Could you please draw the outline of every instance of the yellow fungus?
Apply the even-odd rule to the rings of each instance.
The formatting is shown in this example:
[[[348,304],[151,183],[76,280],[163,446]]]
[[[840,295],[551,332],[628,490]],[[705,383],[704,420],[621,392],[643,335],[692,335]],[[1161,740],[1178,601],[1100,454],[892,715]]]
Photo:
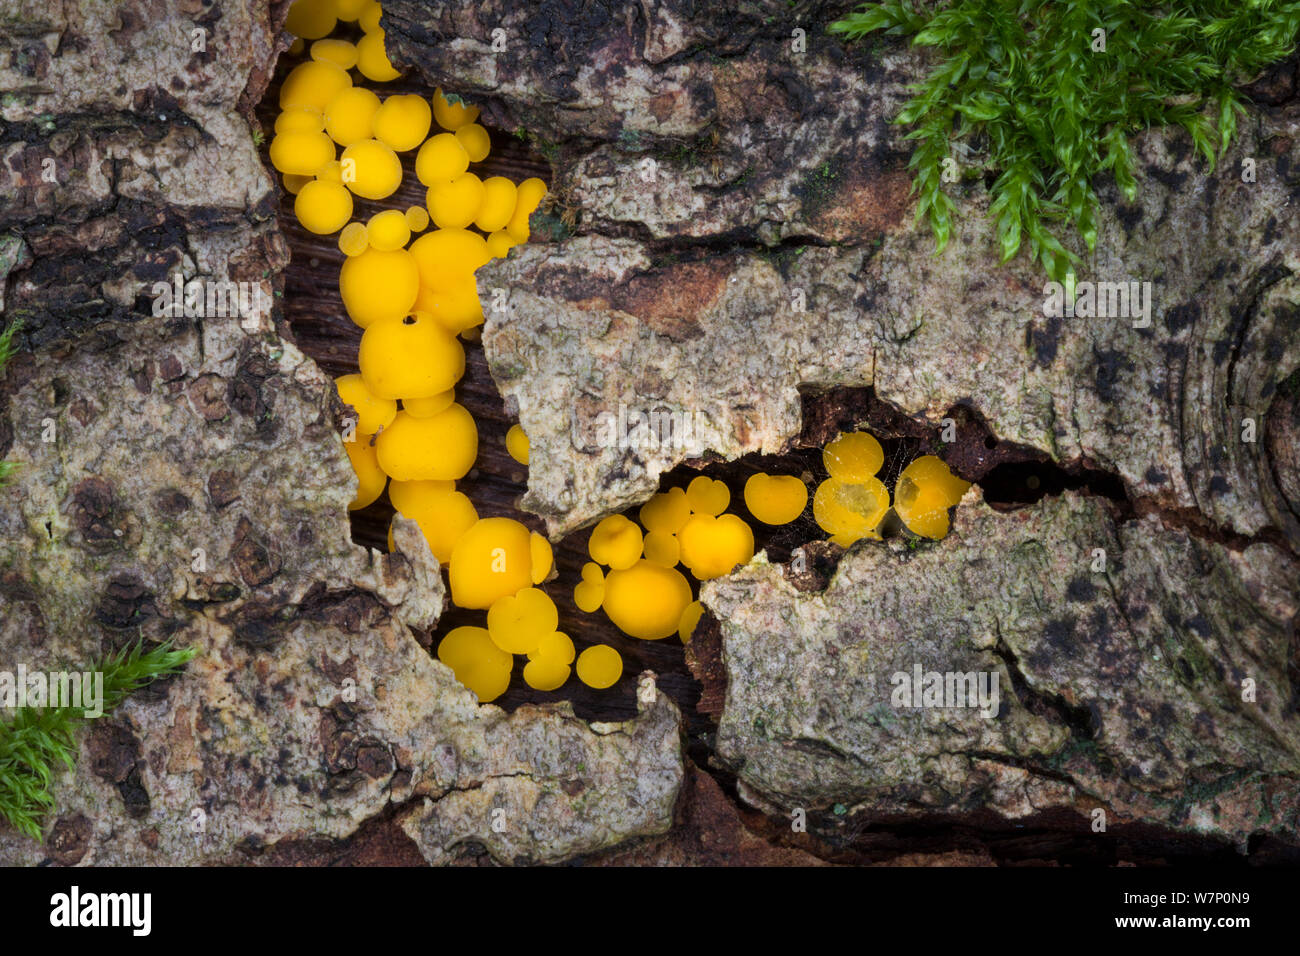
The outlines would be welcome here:
[[[352,85],[352,80],[347,71],[332,63],[314,60],[309,60],[298,65],[287,75],[281,87],[279,102],[280,108],[305,107],[322,113],[338,93]]]
[[[367,237],[370,248],[382,251],[389,251],[405,247],[410,237],[410,229],[404,213],[395,209],[388,209],[375,214],[367,222]]]
[[[627,568],[613,570],[606,576],[602,606],[610,620],[621,630],[630,636],[645,640],[658,640],[676,633],[684,610],[692,599],[690,584],[680,571],[644,560],[639,560]]]
[[[594,528],[588,542],[588,550],[593,560],[600,564],[616,569],[630,568],[640,560],[643,545],[642,530],[634,523],[622,515],[612,515],[601,520]]]
[[[374,138],[353,143],[344,149],[341,159],[344,172],[344,183],[356,194],[364,198],[375,200],[386,198],[398,189],[402,179],[402,169],[400,160],[392,149]]]
[[[935,456],[925,455],[911,462],[900,474],[896,488],[894,509],[908,529],[919,536],[936,540],[945,537],[949,529],[948,509],[957,504],[971,484],[953,475],[947,465]]]
[[[488,236],[486,241],[489,254],[493,258],[504,258],[510,249],[519,243],[503,229],[494,232]]]
[[[464,229],[473,223],[483,206],[485,191],[482,181],[475,173],[465,172],[451,180],[434,182],[427,190],[426,203],[431,221],[441,229]]]
[[[342,301],[349,315],[358,326],[365,328],[378,321],[403,319],[412,308],[419,290],[419,271],[411,252],[402,249],[385,251],[368,249],[347,259],[341,269],[339,282]],[[445,385],[427,394],[443,390],[451,385]],[[400,392],[386,397],[404,397]]]
[[[455,490],[455,482],[451,480],[437,480],[403,481],[393,480],[389,486],[389,498],[396,511],[409,518],[416,520],[422,515],[430,512],[436,508],[439,499]]]
[[[520,464],[529,465],[530,442],[520,425],[514,423],[507,432],[505,439],[506,448],[511,457]]]
[[[366,227],[358,222],[351,222],[341,230],[338,243],[341,252],[345,255],[350,257],[359,256],[368,249],[368,240]]]
[[[542,637],[555,631],[558,625],[558,611],[552,599],[543,591],[533,586],[519,590],[516,594],[499,597],[491,605],[487,614],[487,626],[493,642],[503,650],[513,654],[527,654],[536,650]]]
[[[299,132],[320,132],[324,129],[325,121],[323,114],[318,110],[308,107],[292,107],[279,113],[274,124],[274,130],[275,134]]]
[[[452,388],[464,373],[465,361],[463,346],[433,322],[427,313],[415,312],[400,320],[377,321],[367,327],[359,348],[359,366],[367,387],[378,397],[409,399],[431,398]]]
[[[528,657],[532,660],[547,659],[568,665],[573,663],[575,656],[575,648],[572,640],[565,632],[555,631],[542,636],[535,650],[529,653]]]
[[[645,559],[657,564],[667,567],[673,567],[680,561],[680,543],[675,535],[661,531],[650,531],[644,536],[643,551]]]
[[[306,40],[313,40],[324,37],[332,31],[336,25],[335,0],[296,0],[289,9],[284,28],[294,36]]]
[[[442,411],[451,405],[455,400],[455,390],[450,388],[445,391],[426,398],[406,398],[402,400],[403,409],[415,418],[427,418]]]
[[[547,192],[547,187],[541,179],[533,177],[522,181],[517,188],[516,206],[505,229],[520,243],[526,242],[529,236],[529,218],[536,209]]]
[[[313,60],[329,62],[345,70],[351,69],[357,62],[357,54],[355,45],[345,40],[325,38],[316,40],[311,47],[310,55]]]
[[[376,0],[367,0],[362,6],[358,19],[358,23],[364,32],[369,33],[380,30],[380,20],[382,13],[381,3]]]
[[[823,448],[823,460],[829,475],[852,482],[859,482],[876,475],[883,464],[883,451],[877,439],[865,431],[840,435]]]
[[[417,259],[421,284],[436,292],[453,291],[464,284],[466,278],[490,260],[483,237],[463,229],[437,229],[421,236],[410,245],[409,251]]]
[[[383,491],[387,482],[387,476],[380,466],[377,459],[377,449],[371,444],[369,435],[356,435],[353,442],[344,442],[344,446],[358,479],[358,490],[349,506],[349,510],[358,510],[366,507],[375,501]]]
[[[458,681],[476,694],[481,704],[497,699],[508,687],[514,658],[496,646],[491,640],[488,629],[463,625],[452,630],[440,641],[437,652],[439,660],[452,669]]]
[[[339,21],[346,22],[355,22],[365,10],[371,0],[337,0],[336,7],[336,14]]]
[[[413,309],[430,313],[438,324],[450,334],[457,335],[482,323],[484,319],[481,303],[478,296],[476,281],[472,274],[464,274],[451,288],[436,292],[422,284]]]
[[[484,193],[481,205],[474,222],[477,227],[488,234],[503,231],[512,216],[516,201],[517,190],[513,182],[504,177],[496,176],[483,181]]]
[[[479,520],[462,535],[452,552],[448,570],[448,580],[453,604],[468,609],[489,609],[498,598],[514,594],[532,585],[530,531],[524,524],[509,518],[493,517]]]
[[[366,33],[357,43],[358,62],[357,69],[367,78],[376,82],[389,82],[402,76],[391,64],[384,47],[384,30],[379,29]]]
[[[571,673],[571,667],[553,658],[543,657],[535,659],[530,659],[525,665],[522,672],[525,682],[534,689],[542,691],[551,691],[558,690],[568,679]]]
[[[595,689],[604,689],[614,685],[621,678],[623,667],[621,656],[615,649],[607,645],[596,645],[586,649],[578,657],[575,668],[579,681]]]
[[[550,541],[544,536],[536,532],[532,532],[530,538],[530,554],[532,570],[532,579],[534,584],[540,584],[549,576],[554,565],[554,558],[553,551]]]
[[[337,160],[333,160],[322,167],[316,172],[315,179],[342,185],[343,183],[341,163]]]
[[[641,522],[649,531],[676,534],[684,527],[691,515],[689,500],[685,490],[681,488],[673,488],[665,492],[654,495],[640,510],[639,515]]]
[[[471,162],[481,162],[487,157],[490,151],[490,135],[484,127],[476,123],[471,123],[458,127],[454,134],[465,149]]]
[[[605,579],[603,569],[592,561],[583,565],[581,572],[582,579],[574,590],[574,600],[578,608],[586,613],[592,613],[601,607],[604,597]]]
[[[452,133],[441,133],[431,137],[423,143],[416,155],[415,167],[417,178],[426,188],[438,182],[448,181],[466,172],[469,164],[469,157],[464,147]]]
[[[396,94],[386,98],[374,116],[374,136],[397,152],[405,152],[414,149],[424,142],[432,122],[431,109],[423,97],[415,94]]]
[[[473,417],[462,406],[453,403],[446,410],[427,418],[417,418],[400,410],[390,425],[375,439],[379,464],[390,477],[403,481],[432,479],[451,480],[462,478],[473,465],[477,452],[477,430]]]
[[[478,519],[478,514],[471,501],[466,495],[452,488],[440,494],[430,494],[420,502],[420,513],[412,514],[400,507],[396,508],[402,515],[416,521],[432,552],[442,567],[447,566],[457,541]],[[393,486],[397,484],[414,485],[455,484],[451,482],[430,482],[390,482],[390,501]]]
[[[363,87],[350,87],[340,91],[326,106],[324,114],[324,129],[337,144],[346,147],[374,138],[374,117],[380,106],[380,100],[374,92]]]
[[[321,132],[296,132],[278,134],[271,141],[269,152],[272,164],[279,172],[301,175],[314,175],[320,168],[334,159],[334,144],[327,135]]]
[[[834,476],[821,483],[814,497],[813,508],[814,518],[819,526],[833,536],[832,541],[845,547],[862,537],[879,537],[877,529],[889,507],[889,493],[881,481],[873,476],[867,476],[858,481],[848,481]]]
[[[296,195],[300,192],[303,186],[310,182],[315,181],[313,176],[286,173],[282,176],[285,189],[291,194]]]
[[[679,623],[678,634],[684,645],[689,642],[704,611],[703,605],[698,601],[693,601],[684,609]]]
[[[736,566],[748,563],[754,555],[754,541],[752,531],[746,522],[734,514],[727,514],[717,517],[707,514],[694,514],[678,535],[682,562],[699,581],[708,580],[730,573]]]
[[[405,215],[410,232],[416,233],[421,232],[428,227],[430,220],[426,209],[422,206],[411,206],[406,210]]]
[[[805,509],[808,499],[808,488],[800,478],[790,475],[770,475],[759,473],[751,476],[744,486],[744,498],[746,506],[756,519],[768,525],[784,525],[796,519]]]
[[[315,179],[304,185],[297,195],[294,206],[295,215],[304,228],[313,233],[323,235],[339,231],[351,218],[353,202],[351,193],[341,185],[333,182]]]
[[[480,112],[479,108],[466,105],[456,97],[458,102],[453,102],[444,95],[442,89],[438,87],[432,99],[432,107],[435,118],[439,125],[445,130],[453,132],[476,120]]]
[[[394,400],[374,396],[366,387],[360,374],[352,373],[337,378],[335,383],[341,401],[353,408],[355,415],[354,432],[363,435],[373,435],[390,425],[397,413],[397,406]]]
[[[692,480],[686,490],[686,497],[692,514],[706,515],[715,517],[722,514],[730,503],[730,490],[724,482],[701,475]]]

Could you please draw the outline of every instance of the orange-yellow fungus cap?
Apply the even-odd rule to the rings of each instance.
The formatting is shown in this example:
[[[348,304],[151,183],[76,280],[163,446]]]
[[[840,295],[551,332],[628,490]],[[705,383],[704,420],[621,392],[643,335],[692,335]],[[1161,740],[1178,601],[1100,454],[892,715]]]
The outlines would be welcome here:
[[[553,549],[549,540],[545,536],[533,531],[530,538],[530,553],[532,565],[532,579],[534,584],[540,584],[549,576],[554,565]]]
[[[524,680],[531,688],[542,691],[551,691],[558,690],[569,678],[571,671],[570,666],[553,658],[545,657],[529,660],[525,665],[522,672]]]
[[[947,465],[935,456],[927,455],[913,461],[901,473],[896,487],[895,510],[908,529],[919,536],[937,540],[943,538],[949,531],[948,509],[957,503],[969,487],[969,483],[953,475]]]
[[[769,475],[757,472],[748,479],[744,488],[744,498],[746,506],[756,519],[768,525],[784,525],[794,520],[803,512],[808,500],[808,488],[800,478],[790,475]]]
[[[668,567],[674,567],[680,560],[680,545],[676,535],[661,531],[650,531],[644,536],[643,549],[644,557],[651,562]]]
[[[558,623],[558,611],[552,599],[543,591],[533,586],[519,590],[516,594],[499,597],[491,605],[487,614],[487,624],[491,638],[501,649],[513,654],[528,654],[536,650],[542,637],[556,630]]]
[[[324,114],[324,130],[340,146],[346,147],[374,138],[374,117],[380,106],[380,100],[374,92],[363,87],[349,87],[342,90],[327,104]]]
[[[536,209],[547,192],[547,187],[543,181],[535,177],[524,180],[517,188],[517,196],[516,207],[506,227],[511,236],[519,242],[526,242],[529,236],[529,218]]]
[[[453,604],[468,609],[488,609],[500,597],[513,594],[532,585],[530,531],[524,524],[509,518],[493,517],[481,519],[468,529],[454,547],[450,561],[448,578]]]
[[[278,104],[283,109],[294,107],[306,107],[322,113],[333,98],[342,90],[353,85],[348,72],[335,64],[316,60],[309,60],[298,65],[286,77],[281,87]]]
[[[882,447],[875,437],[865,432],[843,433],[823,448],[823,460],[829,475],[851,482],[862,482],[878,473],[884,462]]]
[[[752,531],[747,523],[734,514],[725,514],[717,518],[707,514],[694,514],[678,535],[682,562],[699,581],[708,580],[730,573],[736,566],[748,563],[754,555],[754,540]]]
[[[274,124],[274,130],[275,134],[301,132],[321,132],[324,128],[325,121],[321,111],[308,107],[291,107],[278,114]]]
[[[588,549],[593,561],[615,569],[626,569],[635,564],[641,557],[643,542],[641,529],[634,523],[622,515],[612,515],[601,520],[593,530],[588,542]]]
[[[432,511],[437,507],[439,499],[455,490],[455,481],[448,480],[395,481],[390,482],[389,491],[389,498],[395,509],[404,516],[417,521],[420,516]]]
[[[369,247],[381,251],[388,251],[404,248],[410,237],[410,230],[405,214],[399,210],[390,209],[375,213],[366,224]]]
[[[366,33],[370,33],[380,30],[380,22],[382,14],[382,6],[378,0],[367,0],[362,6],[361,11],[358,16],[358,22],[362,30]]]
[[[332,63],[345,70],[350,69],[356,65],[357,59],[357,53],[355,45],[343,39],[323,38],[312,43],[310,53],[312,59]]]
[[[495,233],[504,230],[512,215],[516,202],[516,187],[508,178],[495,176],[483,181],[484,192],[481,206],[476,216],[474,223],[478,228],[487,233]]]
[[[473,223],[483,206],[485,191],[483,183],[475,173],[465,172],[450,180],[436,181],[426,191],[426,203],[431,221],[441,229],[464,229]]]
[[[316,179],[303,185],[296,198],[294,206],[296,217],[306,230],[319,235],[326,235],[340,230],[351,218],[353,203],[351,192],[338,183]]]
[[[345,148],[342,154],[343,183],[357,195],[370,200],[385,199],[398,189],[402,179],[402,169],[400,160],[392,149],[376,139],[368,139],[353,143]]]
[[[443,129],[453,132],[476,120],[480,111],[478,107],[469,106],[465,104],[456,97],[458,102],[452,102],[448,97],[444,96],[442,89],[438,87],[432,99],[432,105],[434,116],[438,123]]]
[[[639,516],[642,523],[650,532],[659,531],[671,534],[677,534],[691,517],[690,505],[685,489],[673,488],[655,495],[640,509]]]
[[[614,685],[621,678],[623,666],[621,657],[615,649],[607,645],[595,645],[584,650],[577,660],[575,670],[581,682],[595,689],[604,689]]]
[[[336,13],[338,20],[345,22],[353,22],[358,19],[372,0],[336,0]]]
[[[839,539],[837,543],[875,535],[876,530],[889,508],[889,493],[883,483],[875,476],[867,476],[859,481],[849,481],[836,477],[829,478],[818,487],[813,503],[814,519],[821,528]]]
[[[518,245],[517,240],[504,230],[500,229],[488,236],[486,242],[489,254],[493,258],[504,258],[512,247]]]
[[[459,404],[453,404],[444,411],[427,418],[416,418],[405,412],[398,412],[392,424],[376,438],[379,464],[388,475],[402,481],[434,479],[451,480],[462,478],[472,467],[477,454],[477,431],[473,416]]]
[[[439,182],[448,181],[466,172],[469,164],[469,157],[464,147],[452,133],[442,133],[433,136],[424,142],[417,153],[415,167],[418,180],[427,187]]]
[[[699,621],[703,614],[704,608],[700,601],[693,601],[684,609],[678,628],[678,634],[684,645],[689,642]]]
[[[452,630],[440,641],[437,652],[439,660],[452,669],[458,681],[476,694],[481,704],[498,698],[508,688],[513,661],[512,656],[498,648],[491,640],[488,629],[463,625]]]
[[[400,514],[417,522],[433,554],[444,567],[448,564],[455,545],[459,539],[478,519],[477,512],[468,496],[455,490],[451,481],[415,481],[401,482],[393,481],[389,487],[389,496],[395,508]]]
[[[600,607],[603,602],[605,585],[603,568],[593,562],[587,562],[581,570],[582,579],[574,588],[574,598],[576,606],[586,613],[592,613]]]
[[[358,61],[357,68],[365,77],[376,82],[388,82],[399,78],[401,74],[393,66],[386,53],[383,30],[374,30],[365,34],[357,44]]]
[[[464,373],[465,361],[463,345],[443,330],[425,313],[415,312],[401,319],[377,321],[365,329],[359,351],[359,366],[368,389],[379,397],[408,399],[431,398],[451,389]]]
[[[683,612],[692,599],[690,584],[680,571],[640,559],[628,568],[611,571],[606,577],[603,607],[610,620],[627,635],[645,640],[658,640],[676,633]]]
[[[458,128],[454,134],[464,147],[471,162],[480,162],[487,158],[490,151],[490,135],[484,127],[476,123],[469,123]]]
[[[511,457],[519,463],[525,465],[529,465],[530,445],[527,436],[520,425],[516,423],[510,427],[505,437],[506,448]]]
[[[422,284],[414,307],[416,311],[428,312],[441,327],[450,334],[457,335],[483,323],[484,317],[475,279],[472,274],[466,274],[441,291],[436,291]]]
[[[384,251],[369,249],[346,260],[341,269],[339,283],[343,303],[353,321],[362,328],[384,321],[401,322],[414,305],[420,283],[417,261],[410,252],[402,249]],[[428,393],[433,394],[451,386],[447,384]],[[419,332],[406,333],[413,338],[418,338]],[[404,397],[401,393],[384,397]]]
[[[430,107],[423,97],[416,94],[398,94],[387,97],[374,116],[374,136],[397,152],[403,152],[414,149],[424,141],[428,133],[432,120]]]
[[[315,180],[313,176],[285,173],[282,178],[284,186],[287,192],[296,196],[307,183]]]
[[[312,40],[324,37],[332,31],[336,24],[336,8],[334,0],[295,0],[289,10],[285,23],[285,29],[294,36],[306,40]]]
[[[531,660],[548,659],[567,665],[573,663],[576,655],[575,649],[572,639],[563,632],[556,631],[542,636],[536,649],[527,655]]]
[[[356,435],[354,441],[343,443],[358,479],[358,490],[353,500],[349,505],[349,510],[358,510],[372,504],[383,491],[387,481],[387,476],[378,464],[376,449],[370,442],[370,437],[366,435]]]
[[[338,377],[335,383],[341,401],[353,407],[355,418],[354,432],[361,435],[373,435],[390,425],[397,413],[396,401],[390,399],[380,398],[371,394],[366,387],[360,374],[354,373]]]
[[[453,387],[428,398],[403,398],[402,403],[403,409],[415,418],[427,418],[442,411],[451,405],[455,400],[455,391]]]
[[[412,243],[409,250],[416,259],[419,268],[421,284],[436,292],[449,292],[463,287],[467,277],[489,261],[486,243],[482,237],[463,229],[438,229],[422,235]]]
[[[345,256],[352,257],[362,255],[368,248],[368,237],[366,228],[362,223],[353,222],[346,225],[340,232],[338,243],[340,250]]]
[[[426,209],[422,206],[411,206],[406,210],[405,215],[410,231],[414,233],[422,232],[428,227],[430,220]]]
[[[272,165],[281,173],[300,175],[313,175],[325,165],[334,159],[334,144],[324,132],[293,132],[277,134],[271,141],[269,152]]]
[[[685,491],[691,513],[716,517],[725,511],[730,502],[730,491],[724,482],[701,475],[692,480]]]

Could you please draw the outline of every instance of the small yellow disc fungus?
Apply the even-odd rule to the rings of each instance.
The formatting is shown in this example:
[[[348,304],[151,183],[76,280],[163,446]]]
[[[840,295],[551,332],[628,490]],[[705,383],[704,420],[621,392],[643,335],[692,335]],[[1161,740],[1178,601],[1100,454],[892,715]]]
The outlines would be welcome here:
[[[736,515],[727,513],[718,518],[707,514],[694,514],[679,534],[681,561],[699,581],[708,580],[730,573],[736,566],[748,563],[754,555],[754,538],[749,525]]]
[[[351,193],[340,184],[315,179],[304,185],[297,195],[294,206],[296,216],[305,229],[315,234],[324,235],[340,230],[351,218],[353,202]]]
[[[698,515],[706,515],[715,517],[722,514],[730,503],[730,490],[724,482],[701,475],[692,480],[686,490],[686,496],[691,512]]]
[[[456,96],[457,102],[452,102],[450,98],[444,96],[442,89],[438,88],[435,92],[432,101],[433,112],[436,120],[443,129],[453,132],[476,120],[480,111],[478,107],[472,107],[465,104]]]
[[[392,149],[374,138],[354,143],[345,148],[341,157],[344,173],[344,183],[356,194],[364,198],[375,200],[386,198],[398,189],[402,179],[402,169],[400,160]]]
[[[693,601],[684,609],[678,628],[678,634],[684,645],[689,642],[704,611],[703,605],[698,601]]]
[[[310,182],[314,181],[314,177],[305,175],[293,174],[283,174],[283,181],[286,191],[296,196],[301,190],[303,186]]]
[[[845,546],[862,537],[878,537],[877,529],[889,506],[889,493],[881,481],[873,476],[867,476],[859,481],[849,481],[836,477],[829,478],[818,487],[813,504],[814,518],[819,526],[832,535],[835,542]]]
[[[515,184],[505,177],[495,176],[483,181],[484,192],[482,204],[473,223],[486,234],[504,230],[513,213],[517,198]]]
[[[565,632],[554,631],[541,637],[536,649],[528,654],[529,660],[549,659],[564,664],[572,664],[576,654],[572,639]]]
[[[908,529],[919,536],[936,540],[945,537],[949,529],[948,509],[958,503],[971,484],[953,475],[947,465],[935,456],[925,455],[911,462],[901,473],[896,487],[895,510]]]
[[[530,538],[530,555],[532,566],[532,579],[534,584],[540,584],[549,576],[554,565],[554,558],[553,551],[550,541],[544,536],[532,531]]]
[[[356,65],[357,59],[357,54],[355,45],[345,40],[325,38],[316,40],[311,47],[311,59],[319,61],[330,62],[345,70],[350,69]]]
[[[654,495],[640,510],[639,515],[641,522],[649,531],[676,534],[684,527],[691,515],[689,500],[685,490],[680,488],[673,488],[665,492]]]
[[[375,30],[364,35],[357,44],[358,61],[357,68],[367,78],[376,82],[388,82],[399,78],[401,74],[393,66],[387,55],[384,44],[384,30]]]
[[[274,122],[274,134],[301,132],[321,132],[324,128],[325,120],[321,112],[315,109],[307,107],[294,107],[281,111]]]
[[[467,171],[469,160],[468,153],[458,139],[452,133],[442,133],[433,136],[424,142],[417,153],[415,167],[418,180],[427,187],[439,182],[451,180]]]
[[[456,543],[465,532],[477,522],[478,514],[470,499],[459,491],[449,490],[442,494],[433,496],[422,505],[424,509],[417,517],[399,509],[404,516],[416,520],[432,552],[443,568],[448,565]],[[421,484],[416,481],[405,484]]]
[[[603,569],[599,565],[589,561],[583,567],[581,573],[582,579],[574,590],[574,600],[578,608],[586,613],[592,613],[602,606],[604,596],[605,582]]]
[[[427,211],[423,206],[411,206],[406,210],[405,215],[410,232],[416,233],[424,231],[428,226],[430,221]]]
[[[294,107],[305,107],[324,113],[326,107],[339,92],[353,84],[347,71],[333,63],[310,60],[296,66],[286,77],[281,87],[279,105],[283,109]]]
[[[440,326],[450,334],[457,335],[482,323],[484,319],[481,303],[478,296],[477,284],[472,274],[466,274],[454,283],[453,287],[440,292],[422,285],[414,306],[415,310],[428,312]]]
[[[645,640],[658,640],[676,633],[684,610],[692,599],[690,584],[680,571],[640,559],[629,568],[613,570],[607,575],[602,605],[609,619],[621,630],[630,636]]]
[[[510,249],[519,243],[503,229],[494,232],[487,237],[487,247],[492,258],[504,258]]]
[[[389,485],[389,498],[395,509],[404,516],[416,520],[422,515],[430,512],[437,507],[438,499],[455,490],[455,482],[450,480],[394,481]]]
[[[335,4],[334,0],[296,0],[289,9],[284,28],[294,36],[307,40],[314,40],[324,37],[332,31],[336,25]]]
[[[442,411],[451,405],[455,400],[455,389],[449,389],[428,398],[403,398],[403,409],[415,418],[427,418]]]
[[[533,586],[519,590],[516,594],[503,596],[493,602],[487,613],[487,624],[491,638],[501,649],[513,654],[527,654],[536,650],[543,636],[556,630],[558,623],[558,612],[552,599],[543,591]]]
[[[428,418],[416,418],[405,412],[398,412],[393,421],[376,439],[379,465],[390,477],[403,481],[435,479],[454,480],[463,477],[473,465],[477,452],[477,431],[473,416],[459,404],[452,404],[448,409]]]
[[[380,100],[374,92],[363,87],[349,87],[339,92],[326,106],[324,116],[324,129],[338,145],[345,147],[374,138],[374,117],[380,106]]]
[[[336,13],[338,20],[344,22],[355,22],[365,10],[371,0],[337,0]]]
[[[455,291],[458,286],[463,287],[466,278],[490,260],[484,238],[465,229],[438,229],[421,236],[412,243],[409,250],[418,262],[421,283],[434,292]]]
[[[353,500],[349,505],[349,510],[358,510],[366,507],[375,501],[383,491],[387,481],[387,476],[381,468],[377,459],[377,449],[371,444],[369,435],[356,435],[354,441],[343,443],[358,479],[358,490]]]
[[[389,251],[404,248],[410,237],[410,229],[404,213],[394,208],[374,214],[367,223],[367,237],[370,248],[382,251]]]
[[[529,218],[536,209],[547,192],[547,187],[541,179],[533,177],[525,180],[517,186],[517,196],[516,207],[506,227],[511,236],[521,243],[526,242],[529,236]]]
[[[808,500],[808,488],[801,479],[791,475],[770,475],[759,473],[753,475],[747,480],[744,490],[744,498],[746,506],[756,519],[768,525],[784,525],[794,520],[803,512]]]
[[[440,641],[437,652],[439,660],[452,669],[458,681],[476,694],[481,704],[498,698],[509,686],[513,657],[496,646],[491,640],[488,629],[463,625],[452,630]]]
[[[527,436],[519,424],[513,424],[505,436],[506,448],[511,457],[520,464],[528,465],[530,448]]]
[[[366,227],[358,222],[351,222],[341,230],[338,243],[341,252],[345,255],[350,257],[362,255],[368,248],[368,240]]]
[[[382,6],[378,0],[368,0],[363,5],[357,21],[365,34],[380,30],[380,21],[382,14]]]
[[[535,659],[530,659],[525,665],[522,672],[524,680],[531,688],[542,691],[553,691],[559,689],[568,679],[571,673],[570,666],[553,658],[543,657]]]
[[[581,682],[595,689],[605,689],[617,683],[622,674],[623,666],[621,657],[615,649],[607,645],[595,645],[586,649],[578,657],[575,667],[576,672]]]
[[[455,135],[465,149],[471,162],[481,162],[487,157],[490,151],[490,135],[484,127],[476,123],[470,123],[460,127],[455,131]]]
[[[659,531],[651,531],[644,536],[643,551],[645,559],[654,563],[667,567],[673,567],[680,561],[680,546],[677,537],[670,533]]]
[[[883,451],[876,437],[864,432],[842,434],[823,448],[823,460],[829,475],[852,482],[859,482],[876,475],[883,464]]]
[[[368,389],[378,397],[409,399],[431,398],[452,388],[464,373],[465,361],[463,346],[434,323],[427,313],[415,312],[400,320],[377,321],[367,327],[359,347],[359,367]]]
[[[334,159],[334,144],[327,135],[321,132],[297,132],[277,134],[272,140],[269,151],[272,164],[279,172],[301,175],[313,175],[322,167]]]
[[[333,160],[322,167],[316,174],[316,179],[342,185],[343,183],[341,163],[337,160]]]
[[[401,321],[411,309],[419,291],[419,272],[415,259],[409,251],[403,249],[384,251],[369,249],[347,259],[341,269],[339,283],[343,303],[353,321],[363,329],[376,322],[389,320]],[[445,385],[427,394],[432,394],[451,386]],[[386,397],[404,397],[400,392]]]
[[[414,149],[424,142],[432,122],[430,104],[417,94],[397,94],[386,98],[374,117],[374,136],[397,152],[403,152]]]
[[[452,601],[458,607],[469,609],[488,609],[501,597],[514,594],[532,585],[530,531],[524,524],[509,518],[493,517],[481,519],[465,532],[455,546],[449,564],[448,578]]]
[[[630,568],[640,560],[643,546],[642,530],[634,523],[622,515],[612,515],[601,520],[594,529],[589,539],[588,550],[593,560],[600,564],[616,569]]]
[[[441,229],[464,229],[473,223],[483,206],[485,191],[482,181],[474,173],[466,172],[451,180],[437,181],[427,189],[426,202],[432,222]]]
[[[354,431],[361,435],[373,435],[390,425],[398,412],[395,400],[376,397],[367,389],[360,374],[352,373],[336,378],[336,387],[342,402],[351,406],[355,413]]]

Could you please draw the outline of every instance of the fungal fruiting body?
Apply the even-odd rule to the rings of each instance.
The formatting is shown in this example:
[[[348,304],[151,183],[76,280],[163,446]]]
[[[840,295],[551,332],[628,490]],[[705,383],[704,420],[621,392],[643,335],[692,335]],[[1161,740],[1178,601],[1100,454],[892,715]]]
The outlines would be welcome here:
[[[830,534],[832,542],[847,548],[861,538],[879,537],[878,528],[889,509],[889,491],[876,475],[884,464],[883,450],[874,436],[863,431],[841,435],[823,448],[823,461],[829,477],[819,485],[813,500],[814,517],[819,526]]]
[[[933,539],[943,538],[949,531],[948,509],[957,504],[969,488],[971,484],[955,476],[944,462],[935,456],[925,455],[911,462],[900,475],[895,490],[895,510],[908,529],[918,536]]]

